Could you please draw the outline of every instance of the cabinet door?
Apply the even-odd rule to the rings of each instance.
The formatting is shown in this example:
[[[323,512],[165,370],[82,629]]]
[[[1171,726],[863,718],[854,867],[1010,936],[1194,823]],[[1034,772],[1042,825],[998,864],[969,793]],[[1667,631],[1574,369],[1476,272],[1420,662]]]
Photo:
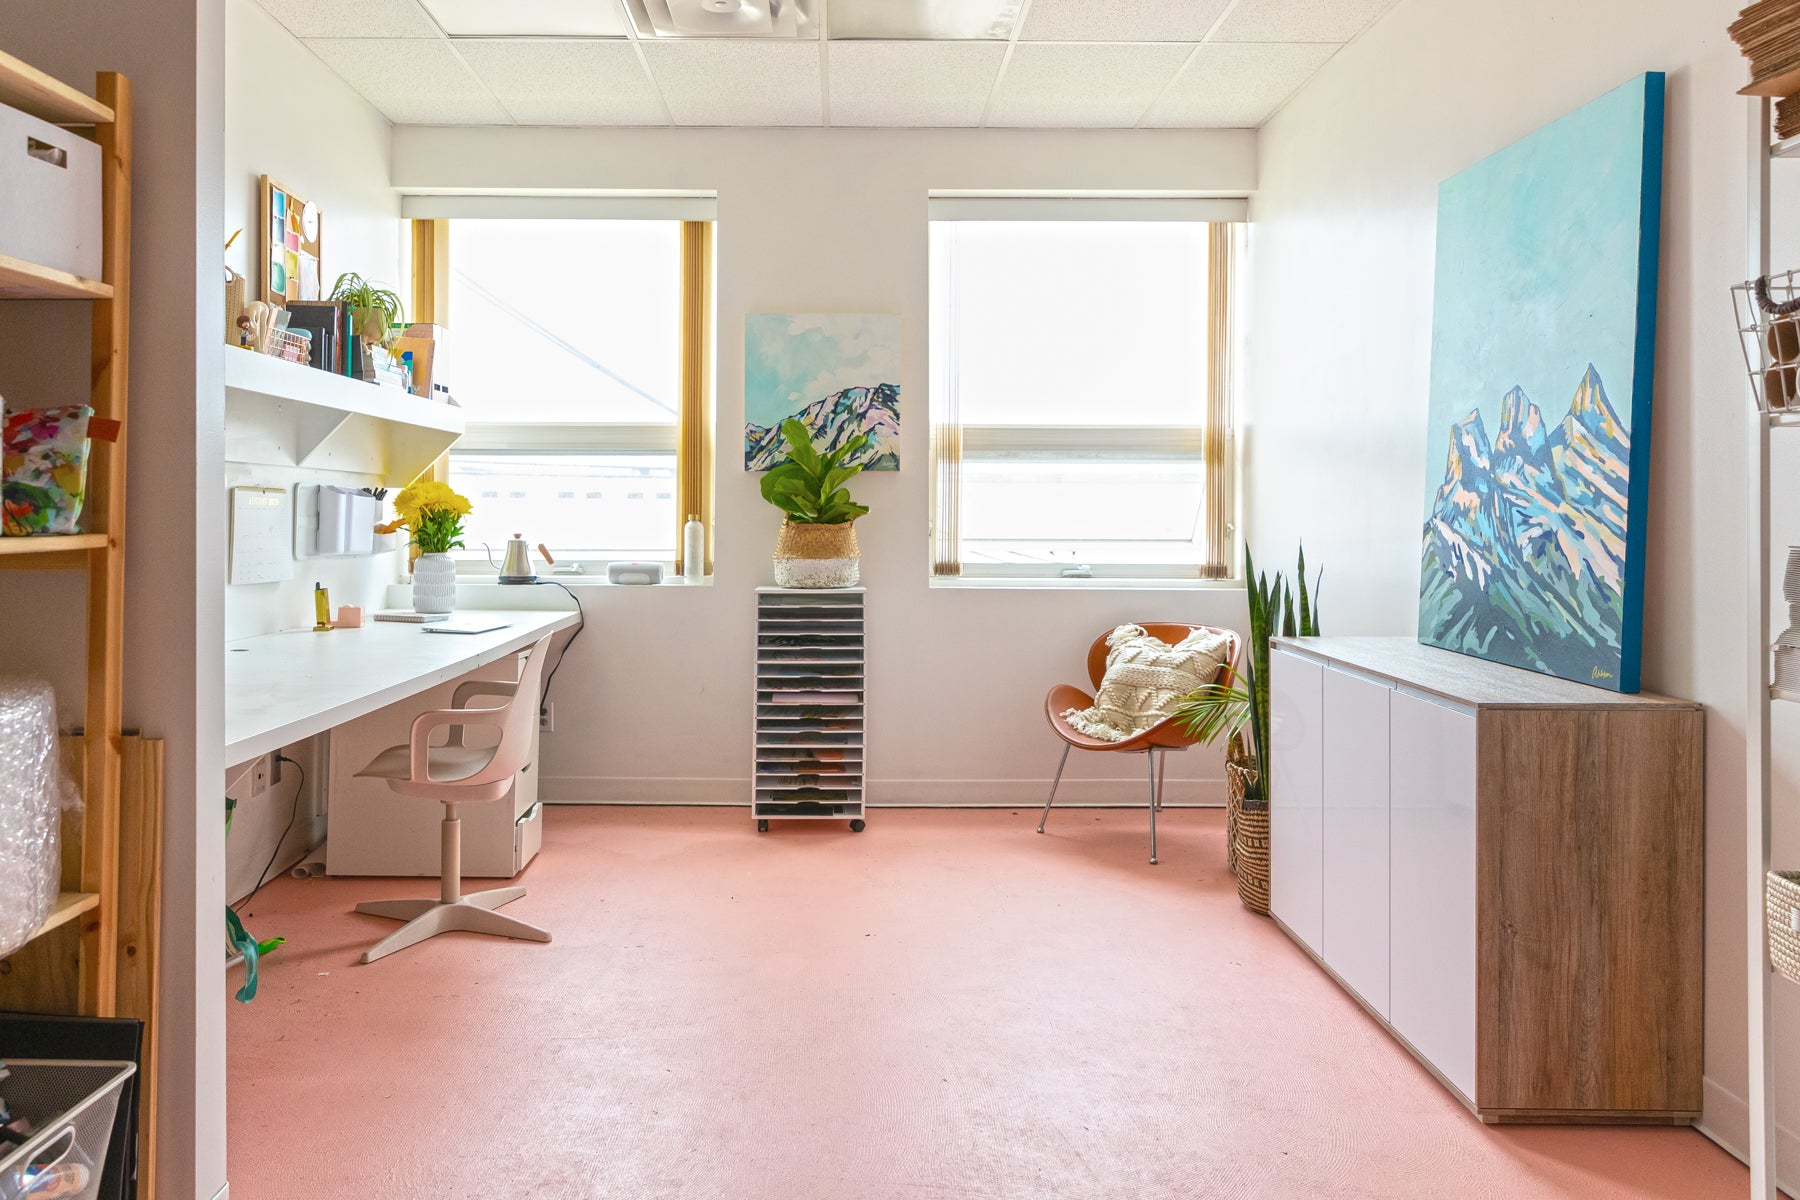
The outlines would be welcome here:
[[[1476,1026],[1476,716],[1472,713],[1401,692],[1393,695],[1391,705],[1391,1025],[1469,1099],[1475,1096]]]
[[[1270,765],[1271,910],[1292,933],[1315,952],[1322,955],[1321,846],[1321,800],[1322,666],[1301,656],[1277,650],[1270,654],[1271,761]]]
[[[1389,686],[1328,667],[1323,676],[1323,885],[1322,889],[1324,957],[1333,970],[1377,1012],[1386,1017],[1389,1006]]]

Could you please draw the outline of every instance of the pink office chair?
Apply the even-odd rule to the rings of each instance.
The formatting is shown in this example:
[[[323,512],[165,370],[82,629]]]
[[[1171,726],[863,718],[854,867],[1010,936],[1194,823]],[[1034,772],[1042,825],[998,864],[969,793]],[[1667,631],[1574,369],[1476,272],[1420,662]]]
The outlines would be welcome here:
[[[360,902],[354,911],[407,922],[367,951],[360,960],[366,964],[444,932],[459,930],[548,943],[552,937],[547,931],[493,911],[525,894],[524,886],[512,886],[462,896],[458,804],[497,801],[507,794],[521,768],[527,768],[550,635],[533,644],[518,682],[470,681],[455,689],[452,709],[422,712],[413,722],[409,743],[389,747],[357,775],[385,779],[395,793],[438,800],[447,807],[442,825],[441,898]],[[491,726],[500,729],[499,745],[482,749],[465,745],[463,726]],[[465,701],[476,695],[507,696],[508,703],[495,708],[466,708]],[[431,734],[440,727],[450,728],[446,745],[430,746]]]

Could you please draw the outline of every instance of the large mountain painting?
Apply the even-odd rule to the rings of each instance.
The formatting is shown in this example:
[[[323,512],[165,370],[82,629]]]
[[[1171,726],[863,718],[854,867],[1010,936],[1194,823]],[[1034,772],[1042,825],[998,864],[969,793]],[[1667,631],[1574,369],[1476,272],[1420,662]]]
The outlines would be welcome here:
[[[779,427],[787,418],[797,418],[810,430],[816,449],[828,452],[862,433],[869,436],[867,446],[849,461],[871,470],[899,470],[899,322],[896,316],[877,314],[793,314],[759,313],[746,316],[745,357],[745,470],[770,470],[789,456]]]
[[[1454,176],[1440,187],[1430,409],[1431,435],[1422,532],[1419,637],[1429,644],[1622,692],[1638,691],[1661,164],[1663,77],[1651,72]],[[1551,424],[1533,398],[1571,397],[1563,416]]]

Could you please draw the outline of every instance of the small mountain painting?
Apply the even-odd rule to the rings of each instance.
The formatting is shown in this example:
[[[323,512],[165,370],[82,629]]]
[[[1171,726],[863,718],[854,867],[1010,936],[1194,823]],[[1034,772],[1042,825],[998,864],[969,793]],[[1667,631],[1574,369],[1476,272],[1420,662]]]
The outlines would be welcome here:
[[[812,433],[816,449],[833,450],[862,433],[869,436],[867,447],[851,460],[870,470],[899,470],[899,318],[880,314],[755,314],[745,317],[745,470],[763,472],[786,460],[787,452],[779,427],[789,418],[798,418]]]
[[[1620,692],[1638,691],[1662,153],[1663,75],[1649,72],[1445,181],[1439,191],[1427,478],[1421,548],[1419,638],[1428,644]],[[1565,414],[1552,426],[1533,398],[1571,397]]]

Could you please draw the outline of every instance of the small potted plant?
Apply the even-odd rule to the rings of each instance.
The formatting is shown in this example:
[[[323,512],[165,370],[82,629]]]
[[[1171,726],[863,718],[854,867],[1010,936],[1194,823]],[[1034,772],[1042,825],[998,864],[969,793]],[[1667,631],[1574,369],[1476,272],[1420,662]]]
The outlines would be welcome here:
[[[1303,547],[1298,558],[1297,581],[1291,586],[1278,571],[1272,579],[1256,574],[1249,546],[1245,547],[1245,570],[1251,639],[1243,670],[1230,682],[1206,684],[1179,701],[1173,710],[1176,725],[1205,744],[1226,738],[1226,771],[1228,790],[1227,863],[1237,875],[1240,901],[1253,912],[1269,915],[1269,803],[1267,765],[1270,740],[1269,647],[1273,635],[1319,637],[1317,598],[1320,575],[1308,593]]]
[[[843,485],[863,469],[861,465],[846,463],[868,443],[867,435],[858,435],[837,449],[821,455],[815,448],[805,425],[790,417],[781,428],[791,456],[762,477],[762,497],[785,513],[774,557],[775,579],[777,586],[799,588],[851,587],[858,583],[860,554],[854,527],[855,519],[868,513],[869,507],[853,502]]]
[[[469,500],[441,482],[423,481],[403,489],[395,499],[396,520],[376,527],[376,532],[385,534],[405,530],[410,532],[410,543],[421,551],[413,569],[413,599],[415,611],[423,613],[447,613],[455,610],[456,569],[448,551],[465,547],[463,519],[472,510]]]
[[[382,344],[387,341],[390,327],[403,320],[403,305],[397,293],[351,272],[339,275],[329,299],[349,304],[351,325],[366,343]]]

